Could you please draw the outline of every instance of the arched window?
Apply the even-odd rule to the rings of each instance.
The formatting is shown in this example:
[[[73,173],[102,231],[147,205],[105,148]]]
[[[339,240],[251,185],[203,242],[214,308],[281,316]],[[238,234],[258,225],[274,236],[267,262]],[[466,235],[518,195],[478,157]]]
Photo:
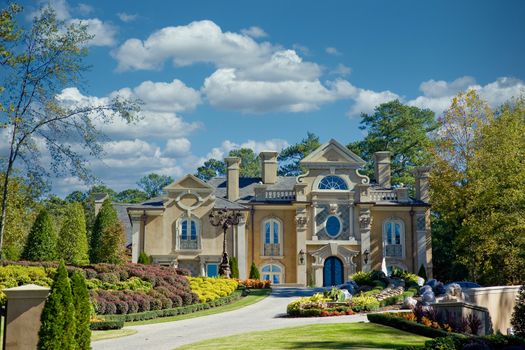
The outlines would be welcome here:
[[[342,225],[340,220],[337,216],[333,215],[329,215],[325,222],[325,230],[328,235],[332,238],[336,237],[340,234],[342,229]]]
[[[178,230],[178,249],[185,250],[194,250],[200,248],[200,221],[195,218],[182,217],[184,218],[179,219]]]
[[[263,256],[281,256],[282,226],[281,221],[275,218],[271,218],[263,220],[262,228],[262,232],[263,236],[262,238],[264,243],[263,248]]]
[[[327,176],[326,176],[319,182],[318,189],[325,190],[348,190],[348,187],[346,182],[341,178],[337,176],[331,175]]]
[[[400,219],[389,219],[384,222],[383,227],[383,239],[384,253],[385,257],[390,257],[403,258],[405,254],[404,253],[404,239],[405,241],[404,222]]]
[[[276,264],[267,264],[262,266],[261,270],[262,274],[262,279],[264,280],[268,280],[272,282],[272,284],[281,284],[283,281],[283,268],[280,266]]]

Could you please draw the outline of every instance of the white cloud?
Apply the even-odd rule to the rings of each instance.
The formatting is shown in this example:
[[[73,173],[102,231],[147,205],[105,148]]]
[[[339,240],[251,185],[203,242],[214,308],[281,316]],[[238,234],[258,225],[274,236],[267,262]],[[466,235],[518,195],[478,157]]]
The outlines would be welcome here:
[[[116,35],[117,31],[115,26],[107,22],[104,22],[97,18],[93,18],[89,19],[72,19],[68,22],[87,26],[87,30],[88,34],[95,36],[89,41],[88,45],[95,46],[113,46],[116,42]]]
[[[191,142],[186,138],[178,138],[174,139],[170,139],[168,140],[164,149],[162,153],[169,156],[178,157],[185,156],[189,155],[191,146]]]
[[[130,14],[123,12],[119,12],[121,13],[117,13],[117,15],[121,21],[127,23],[135,21],[138,17],[138,15],[136,14]]]
[[[498,106],[511,98],[525,93],[525,82],[519,79],[508,77],[501,77],[492,82],[485,85],[478,85],[473,77],[464,76],[450,82],[431,80],[421,83],[420,89],[424,94],[408,101],[408,104],[423,108],[429,108],[439,115],[450,106],[452,98],[459,92],[471,89],[477,90],[480,96],[486,100],[493,108]]]
[[[154,111],[167,112],[165,111],[176,112],[192,110],[201,102],[200,92],[188,87],[182,82],[176,79],[171,82],[172,83],[160,82],[145,81],[133,89],[134,95],[140,99],[146,104],[148,109]]]
[[[374,108],[379,105],[383,103],[388,102],[395,99],[400,99],[400,96],[390,91],[384,91],[378,92],[370,90],[362,89],[357,89],[357,90],[353,97],[354,103],[347,114],[352,117],[360,116],[361,113],[369,113],[373,112]]]
[[[350,67],[345,66],[345,65],[340,63],[334,69],[330,71],[330,75],[331,74],[342,76],[346,76],[350,74],[352,70],[351,69]]]
[[[268,140],[259,141],[253,140],[248,140],[242,143],[236,143],[232,141],[228,140],[223,141],[219,147],[214,147],[205,157],[200,159],[200,165],[210,158],[221,160],[228,155],[231,150],[242,148],[248,148],[253,150],[257,156],[261,151],[280,151],[284,148],[288,147],[289,143],[285,140],[281,139],[270,139]]]
[[[35,17],[41,14],[43,8],[48,6],[54,9],[58,20],[63,21],[71,18],[70,10],[66,0],[38,0],[37,5],[38,9],[28,12],[26,18],[31,21]]]
[[[331,55],[338,56],[342,54],[338,51],[338,49],[334,47],[326,47],[325,50],[325,52]]]
[[[212,106],[220,108],[238,110],[244,112],[252,112],[256,113],[274,111],[301,112],[315,110],[322,104],[336,100],[340,98],[348,97],[348,86],[339,82],[328,88],[321,84],[320,80],[308,81],[294,81],[290,80],[273,82],[244,80],[238,77],[235,69],[219,69],[205,80],[203,90]]]
[[[184,26],[166,27],[155,32],[143,41],[135,38],[129,39],[112,53],[118,62],[118,70],[143,69],[160,69],[166,59],[171,59],[176,66],[183,66],[198,63],[212,63],[218,66],[247,67],[264,62],[276,49],[268,42],[258,43],[246,35],[229,32],[224,32],[214,22],[207,20],[196,21]]]
[[[253,38],[258,38],[267,37],[268,35],[262,28],[255,26],[251,26],[253,27],[242,29],[241,28],[241,33],[244,35],[249,36]]]

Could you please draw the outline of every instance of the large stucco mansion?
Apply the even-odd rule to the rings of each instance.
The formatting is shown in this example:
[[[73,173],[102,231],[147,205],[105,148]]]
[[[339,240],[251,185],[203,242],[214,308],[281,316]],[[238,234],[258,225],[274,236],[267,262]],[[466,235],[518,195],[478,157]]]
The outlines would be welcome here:
[[[140,252],[146,252],[157,263],[174,265],[190,270],[193,275],[216,276],[221,259],[223,243],[222,229],[211,225],[209,215],[211,211],[224,208],[242,213],[240,223],[227,231],[227,253],[237,258],[240,278],[247,278],[252,261],[258,267],[262,278],[269,279],[275,284],[330,286],[342,283],[355,271],[380,270],[384,263],[390,269],[395,266],[416,273],[422,264],[428,275],[432,274],[431,255],[430,206],[428,202],[428,168],[416,168],[415,198],[410,197],[407,187],[391,187],[390,152],[376,152],[374,162],[376,183],[370,183],[369,178],[358,172],[366,162],[336,141],[331,139],[301,161],[305,173],[296,177],[277,177],[277,152],[261,152],[262,178],[239,177],[240,158],[226,157],[227,177],[217,177],[205,182],[190,174],[165,187],[165,196],[126,207],[131,223],[131,238],[132,261],[136,262]]]

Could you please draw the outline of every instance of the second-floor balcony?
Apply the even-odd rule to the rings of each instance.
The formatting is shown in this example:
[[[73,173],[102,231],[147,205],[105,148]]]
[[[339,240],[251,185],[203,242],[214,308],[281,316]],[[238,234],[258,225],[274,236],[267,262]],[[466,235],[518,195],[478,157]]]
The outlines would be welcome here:
[[[280,244],[267,243],[264,245],[263,254],[265,256],[279,256],[281,255]]]
[[[194,240],[189,239],[185,240],[184,240],[179,237],[178,236],[177,246],[177,250],[200,250],[201,248],[201,243],[199,237]]]
[[[389,257],[402,258],[403,256],[403,248],[401,244],[390,244],[385,246],[385,257]]]
[[[257,201],[268,202],[290,202],[296,200],[296,194],[294,190],[279,190],[267,189],[265,185],[259,185],[255,189],[255,196]]]

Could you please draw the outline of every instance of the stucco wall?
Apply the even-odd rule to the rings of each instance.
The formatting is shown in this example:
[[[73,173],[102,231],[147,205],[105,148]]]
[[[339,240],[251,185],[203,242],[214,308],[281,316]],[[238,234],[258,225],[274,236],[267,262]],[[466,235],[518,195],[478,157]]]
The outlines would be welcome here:
[[[468,301],[487,308],[490,315],[494,332],[499,331],[504,334],[507,334],[507,329],[511,327],[510,321],[514,306],[516,301],[516,297],[519,290],[520,286],[497,286],[493,287],[475,288],[464,291],[468,298]]]
[[[254,261],[259,269],[266,263],[277,262],[285,266],[285,283],[296,283],[296,271],[297,257],[295,215],[295,208],[291,206],[281,206],[277,208],[266,207],[256,207],[254,215],[254,230],[252,234],[251,219],[247,220],[247,229],[248,233],[247,238],[247,263],[251,265],[252,257],[252,241],[254,244],[253,248],[254,254]],[[280,259],[268,257],[262,257],[262,249],[263,245],[262,232],[262,224],[265,219],[273,217],[281,220],[283,224],[282,244],[283,248],[283,258]]]

